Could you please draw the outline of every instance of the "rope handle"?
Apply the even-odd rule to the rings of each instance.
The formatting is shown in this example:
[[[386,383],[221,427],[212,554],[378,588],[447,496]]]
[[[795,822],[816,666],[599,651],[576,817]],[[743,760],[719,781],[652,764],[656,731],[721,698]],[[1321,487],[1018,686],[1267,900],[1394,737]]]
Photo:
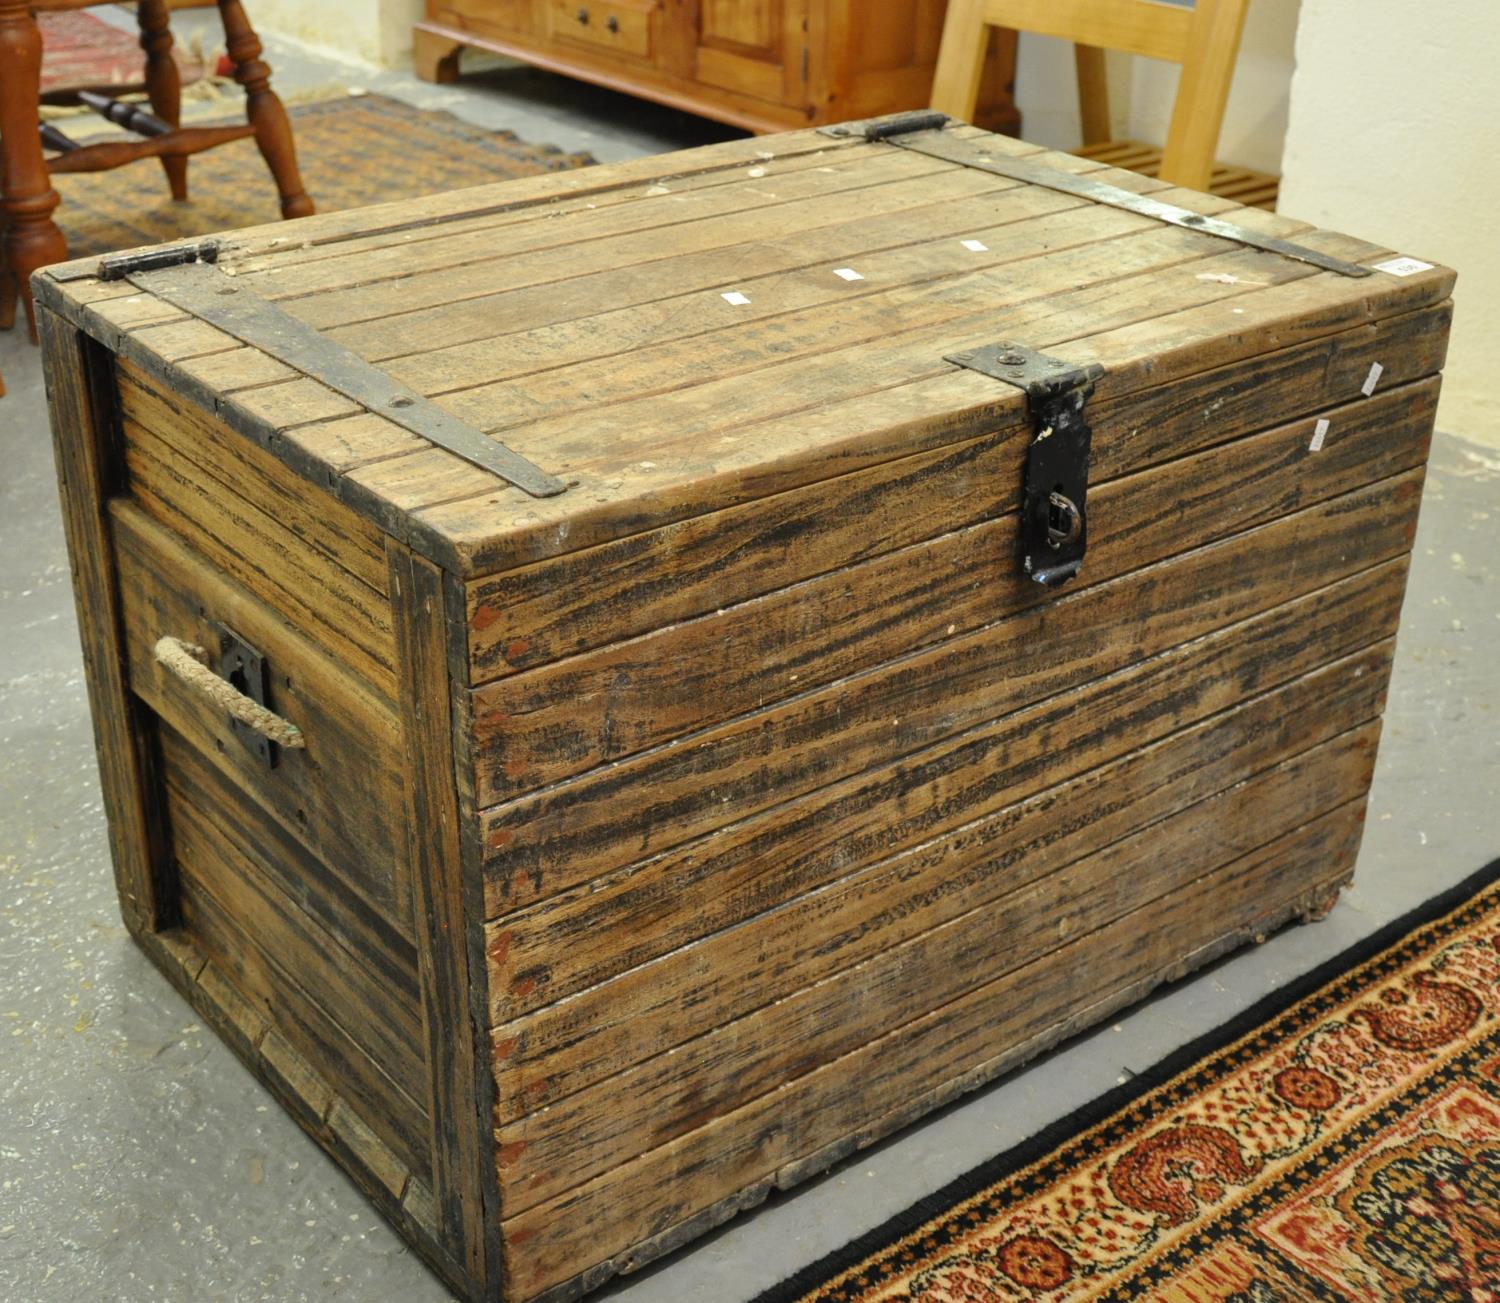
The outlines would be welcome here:
[[[289,748],[305,748],[306,742],[301,729],[241,692],[231,683],[214,672],[206,663],[207,653],[205,649],[170,636],[162,636],[154,646],[155,659],[187,685],[203,694],[233,718],[281,746]]]

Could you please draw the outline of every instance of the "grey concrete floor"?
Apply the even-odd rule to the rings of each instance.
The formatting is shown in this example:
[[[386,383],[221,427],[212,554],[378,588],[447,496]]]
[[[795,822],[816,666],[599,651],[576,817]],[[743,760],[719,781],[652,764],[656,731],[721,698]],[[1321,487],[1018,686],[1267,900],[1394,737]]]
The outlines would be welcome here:
[[[132,946],[117,918],[36,354],[15,334],[0,335],[0,370],[12,390],[0,407],[0,930],[0,1302],[100,1300],[441,1300],[446,1292]],[[1358,881],[1325,923],[1289,930],[1161,993],[1138,1009],[738,1221],[600,1295],[622,1303],[743,1300],[1112,1086],[1500,854],[1500,452],[1442,434],[1436,439]],[[431,88],[406,77],[345,69],[269,42],[282,87],[354,83],[608,160],[721,137],[724,129],[523,70],[493,69],[458,88]]]

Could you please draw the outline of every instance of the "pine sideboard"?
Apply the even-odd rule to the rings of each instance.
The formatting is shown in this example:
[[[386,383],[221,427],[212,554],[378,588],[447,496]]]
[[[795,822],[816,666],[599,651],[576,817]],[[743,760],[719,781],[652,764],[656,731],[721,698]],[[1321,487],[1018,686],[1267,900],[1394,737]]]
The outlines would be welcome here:
[[[866,6],[851,0],[428,0],[426,16],[414,32],[416,72],[429,81],[452,82],[458,75],[460,52],[467,47],[498,53],[757,132],[776,131],[927,106],[946,7],[945,0],[893,0]],[[1012,94],[1015,64],[1015,33],[995,32],[976,120],[995,130],[1014,134],[1020,125]]]

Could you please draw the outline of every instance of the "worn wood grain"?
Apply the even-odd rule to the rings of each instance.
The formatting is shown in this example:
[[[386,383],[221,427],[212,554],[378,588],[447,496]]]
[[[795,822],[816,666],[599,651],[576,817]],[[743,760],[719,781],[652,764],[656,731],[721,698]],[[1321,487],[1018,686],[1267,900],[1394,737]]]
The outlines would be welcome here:
[[[800,958],[816,971],[868,943],[850,926],[846,942],[828,914],[864,898],[867,882],[905,888],[919,866],[940,863],[1003,839],[1044,866],[1067,807],[1057,789],[1092,793],[1108,772],[1112,798],[1130,803],[1133,773],[1184,775],[1171,765],[1201,766],[1204,783],[1229,762],[1254,773],[1266,746],[1313,745],[1339,724],[1344,705],[1364,703],[1385,681],[1362,659],[1353,682],[1329,687],[1338,674],[1317,667],[1324,656],[1356,653],[1365,639],[1394,631],[1404,567],[1398,562],[1122,674],[1114,681],[1029,708],[993,727],[837,785],[698,844],[498,920],[489,927],[495,1045],[505,1047],[500,1112],[510,1118],[564,1086],[576,1086],[637,1055],[669,1047],[680,1027],[713,1025],[716,1006],[683,1008],[677,993],[708,974],[713,955],[764,934],[771,954],[779,943],[767,932],[795,912],[827,922],[828,954]],[[1077,730],[1064,758],[1047,742],[1076,710],[1095,722]],[[726,1000],[753,1000],[758,987],[740,969]],[[1287,642],[1294,620],[1319,619],[1318,636]],[[1304,714],[1279,721],[1269,696],[1294,703]],[[962,898],[965,883],[956,870],[944,897]],[[1117,825],[1100,813],[1090,837]],[[1257,670],[1274,646],[1282,663]],[[1189,692],[1173,682],[1187,672],[1196,676]],[[1123,711],[1132,723],[1127,736],[1116,725]],[[520,1016],[556,1003],[543,1019]],[[1312,709],[1328,693],[1329,713]],[[1081,834],[1070,819],[1067,837]]]
[[[470,656],[476,684],[681,621],[915,543],[946,528],[962,528],[1012,508],[1020,489],[1009,453],[985,439],[907,458],[654,530],[477,581],[469,587]],[[1380,391],[1440,370],[1452,307],[1445,305],[1267,355],[1249,369],[1230,365],[1127,399],[1090,407],[1095,436],[1092,477],[1099,481],[1250,432],[1264,425],[1268,413],[1294,416],[1359,396],[1373,362],[1381,362]]]
[[[111,512],[123,583],[122,617],[132,690],[203,752],[222,775],[258,805],[263,817],[277,822],[310,848],[343,882],[369,902],[391,925],[410,935],[412,924],[411,884],[397,848],[401,841],[399,802],[405,764],[394,713],[384,702],[254,596],[218,572],[201,556],[130,502],[119,501]],[[264,654],[271,674],[271,706],[302,728],[308,744],[300,751],[282,750],[275,768],[267,768],[232,731],[229,718],[158,663],[153,650],[163,635],[205,647],[217,658],[220,625],[227,626]]]
[[[207,806],[192,782],[202,767],[191,744],[167,728],[162,739],[174,851],[181,875],[186,925],[217,957],[221,967],[238,975],[240,988],[328,1081],[359,1085],[352,1093],[362,1116],[414,1171],[427,1171],[426,1067],[421,1051],[421,1020],[412,973],[393,983],[336,933],[323,928],[277,882],[277,878],[317,872],[317,865],[289,839],[257,840],[243,804]],[[257,958],[243,961],[237,954],[249,942]],[[272,853],[284,857],[274,870],[263,867]]]
[[[109,354],[50,309],[37,304],[37,326],[44,353],[54,453],[117,892],[124,922],[137,935],[171,925],[177,914],[176,886],[166,836],[160,821],[156,745],[152,725],[129,692],[117,570],[106,512],[108,499],[121,491],[120,455],[113,412],[113,367]]]
[[[885,670],[857,676],[740,718],[676,746],[666,745],[564,784],[483,812],[487,911],[490,917],[557,892],[871,765],[890,760],[1018,707],[1290,599],[1410,549],[1422,479],[1420,468],[1054,602],[1046,608],[1045,635],[1031,619],[1013,618],[914,654]],[[651,793],[648,800],[621,800],[625,791]],[[1129,641],[1113,635],[1121,622],[1133,630]],[[1255,554],[1258,566],[1247,575],[1243,557]]]
[[[463,729],[455,727],[448,665],[449,618],[442,573],[394,541],[389,548],[390,589],[402,689],[400,714],[409,778],[402,807],[419,928],[418,965],[422,1002],[434,1197],[439,1241],[465,1269],[472,1293],[497,1292],[503,1276],[497,1232],[498,1207],[495,1174],[488,1160],[486,1119],[493,1107],[493,1083],[475,1011],[484,1007],[486,973],[472,963],[470,936],[478,944],[477,885],[464,864],[462,822],[472,818],[456,778]]]
[[[1014,514],[947,534],[752,600],[486,686],[475,692],[475,751],[480,802],[493,804],[663,743],[973,630],[1051,599],[1013,563],[1019,550],[1018,519]],[[1090,547],[1085,570],[1069,588],[1073,593],[1182,551],[1306,507],[1423,462],[1438,398],[1434,379],[1339,407],[1139,473],[1090,486]],[[1031,434],[1028,429],[987,448],[1001,464],[988,475],[991,486],[1020,484]],[[1318,453],[1308,451],[1315,420],[1330,421],[1328,441]]]
[[[937,328],[931,337],[896,333],[875,347],[861,346],[764,370],[753,395],[734,379],[650,399],[657,417],[640,421],[631,403],[616,404],[586,423],[537,421],[507,436],[514,445],[579,481],[576,498],[521,502],[506,493],[464,498],[458,480],[436,490],[450,502],[414,510],[413,520],[453,548],[452,563],[473,575],[497,571],[657,525],[984,433],[1017,417],[1018,399],[978,374],[955,375],[942,355],[994,339],[994,310]],[[1100,402],[1299,343],[1446,298],[1452,279],[1441,277],[1396,291],[1352,281],[1314,285],[1269,255],[1232,252],[1154,276],[1147,303],[1133,282],[1111,282],[1053,296],[1007,317],[1007,330],[1072,359],[1101,361],[1109,371],[1098,387]],[[1163,313],[1170,325],[1146,331],[1129,325]],[[624,464],[619,449],[632,444],[645,456]],[[809,448],[816,448],[820,475],[807,475]],[[620,498],[636,503],[622,521]],[[1246,288],[1245,280],[1286,282]],[[663,442],[646,441],[651,431],[663,431]],[[765,405],[759,413],[748,405],[752,396]],[[1235,276],[1235,284],[1199,277]]]
[[[1262,928],[1317,908],[1350,874],[1389,668],[1451,310],[1451,271],[1352,278],[886,145],[802,133],[228,235],[220,265],[241,291],[266,296],[569,482],[562,496],[537,500],[334,392],[313,367],[271,358],[129,284],[103,285],[80,264],[41,277],[39,295],[66,377],[53,376],[59,455],[125,913],[154,962],[466,1300],[561,1303],[983,1081]],[[944,359],[1003,336],[1104,370],[1092,397],[1091,548],[1081,580],[1049,597],[1015,575],[1015,499],[1032,420],[1021,392]],[[163,632],[212,647],[221,620],[269,656],[272,702],[309,740],[268,769],[151,655]],[[1367,264],[1393,251],[1103,166],[957,127],[987,149],[1090,175]],[[716,6],[702,68],[750,91],[795,72],[768,6]],[[900,63],[902,35],[884,19],[838,36]],[[855,104],[869,90],[810,58],[809,83]],[[633,18],[627,34],[663,59],[695,54]]]
[[[693,1039],[497,1131],[502,1192],[508,1216],[558,1195],[776,1089],[1010,969],[1043,957],[1071,937],[1086,934],[1196,879],[1222,859],[1235,859],[1368,791],[1378,725],[1371,724],[1336,738],[1053,873],[906,940],[875,927],[877,953]],[[698,996],[691,986],[681,993],[685,1005]],[[798,919],[798,928],[817,929],[814,919]]]
[[[741,961],[744,991],[709,984],[698,961],[766,933],[768,912],[796,900],[812,921],[846,897],[856,911],[865,882],[881,883],[888,872],[906,890],[913,876],[996,844],[1046,866],[1056,787],[1076,781],[1092,791],[1087,774],[1263,694],[1394,631],[1405,567],[1398,562],[1206,638],[882,769],[855,777],[593,885],[597,901],[581,892],[491,926],[494,1011],[510,1018],[493,1031],[502,1118],[514,1118],[713,1026],[763,989]],[[827,957],[802,956],[814,971],[860,952],[861,936],[843,942],[831,921]],[[1298,722],[1315,741],[1340,725],[1332,715]],[[682,998],[702,981],[701,1013]],[[955,871],[952,891],[961,898],[965,876]],[[582,953],[562,960],[558,951],[569,946]],[[1040,847],[1022,834],[1035,827]],[[765,941],[769,961],[778,943]],[[1102,832],[1115,825],[1101,814]]]
[[[130,494],[148,513],[183,536],[209,560],[316,640],[327,655],[345,662],[389,698],[394,698],[393,649],[389,604],[382,589],[368,583],[368,548],[383,545],[372,527],[327,497],[316,498],[267,456],[190,405],[162,402],[161,388],[138,373],[121,384],[125,459]],[[256,485],[250,497],[242,495],[246,484]]]
[[[566,1279],[631,1243],[646,1238],[859,1126],[899,1097],[937,1086],[969,1067],[1121,988],[1173,967],[1175,959],[1278,912],[1278,905],[1306,894],[1309,883],[1342,882],[1359,841],[1362,810],[1358,800],[1150,904],[1148,916],[1129,915],[797,1080],[772,1095],[727,1114],[557,1198],[506,1220],[504,1230],[515,1268],[512,1285],[520,1297]],[[627,1206],[619,1198],[626,1187],[634,1193]],[[1325,866],[1310,875],[1308,864]]]

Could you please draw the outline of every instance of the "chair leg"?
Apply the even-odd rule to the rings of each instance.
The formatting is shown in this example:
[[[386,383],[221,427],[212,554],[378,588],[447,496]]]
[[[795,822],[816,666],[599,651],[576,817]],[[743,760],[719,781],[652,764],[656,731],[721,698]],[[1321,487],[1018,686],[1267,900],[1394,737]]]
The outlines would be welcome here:
[[[141,46],[146,54],[146,88],[153,112],[172,127],[180,127],[181,86],[180,73],[172,53],[174,40],[170,27],[170,10],[166,0],[139,0],[137,14]],[[160,160],[167,177],[173,199],[181,203],[188,199],[187,182],[188,159],[185,155],[163,156]]]
[[[235,80],[246,90],[247,114],[259,148],[278,187],[283,217],[289,219],[314,214],[314,204],[304,190],[297,163],[293,133],[284,107],[270,87],[270,67],[260,58],[262,47],[245,14],[241,0],[218,0],[229,57],[235,68]]]
[[[0,259],[6,267],[8,288],[0,290],[0,328],[14,324],[16,299],[25,303],[32,340],[36,340],[35,312],[28,282],[33,271],[67,258],[67,242],[51,218],[60,198],[51,186],[40,137],[38,113],[42,41],[26,0],[0,0],[0,138],[4,138],[3,173],[0,177],[0,209],[4,216],[5,237]]]
[[[990,29],[984,18],[984,0],[949,0],[935,71],[930,101],[931,107],[963,121],[972,121],[975,115],[990,39]]]

